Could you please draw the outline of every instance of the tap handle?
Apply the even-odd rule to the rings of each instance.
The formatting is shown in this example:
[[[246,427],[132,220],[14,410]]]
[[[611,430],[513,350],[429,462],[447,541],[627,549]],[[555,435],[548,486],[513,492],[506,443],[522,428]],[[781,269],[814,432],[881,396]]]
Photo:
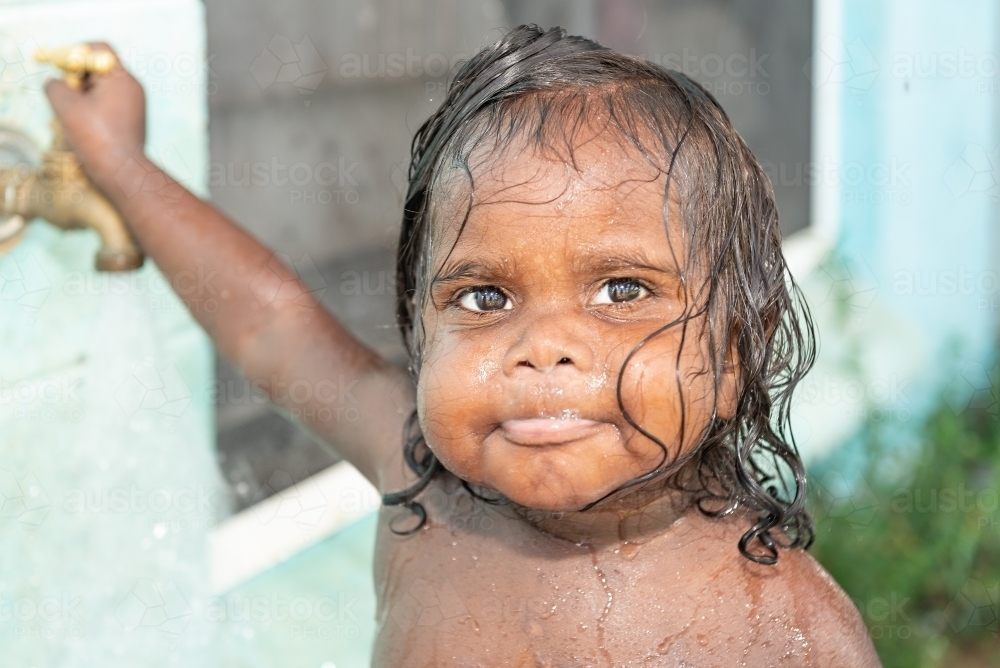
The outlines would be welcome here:
[[[102,49],[96,49],[88,44],[79,44],[74,46],[55,49],[38,49],[35,53],[35,60],[41,63],[46,63],[56,66],[64,71],[64,81],[71,87],[77,89],[81,87],[83,78],[88,74],[107,74],[112,71],[116,63],[116,57],[112,52]]]

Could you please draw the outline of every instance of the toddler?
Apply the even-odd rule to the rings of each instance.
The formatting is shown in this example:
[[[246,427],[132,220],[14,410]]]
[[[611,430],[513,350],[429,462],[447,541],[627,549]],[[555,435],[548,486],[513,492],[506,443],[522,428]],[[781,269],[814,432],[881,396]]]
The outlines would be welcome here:
[[[805,510],[805,474],[787,426],[790,394],[813,360],[813,325],[785,266],[772,190],[758,163],[712,96],[688,77],[555,29],[520,26],[472,58],[457,73],[440,108],[414,137],[397,261],[397,318],[410,360],[407,370],[391,365],[349,334],[266,248],[212,207],[184,189],[144,157],[144,92],[122,67],[75,90],[52,80],[45,89],[86,172],[122,213],[139,243],[171,281],[201,268],[216,272],[217,309],[203,310],[207,295],[179,294],[221,351],[248,379],[276,386],[344,379],[363,408],[355,421],[305,419],[305,425],[361,471],[384,494],[375,553],[378,635],[373,657],[375,666],[803,666],[849,668],[880,665],[863,624],[851,601],[806,552],[814,531]],[[300,414],[330,417],[317,397]]]

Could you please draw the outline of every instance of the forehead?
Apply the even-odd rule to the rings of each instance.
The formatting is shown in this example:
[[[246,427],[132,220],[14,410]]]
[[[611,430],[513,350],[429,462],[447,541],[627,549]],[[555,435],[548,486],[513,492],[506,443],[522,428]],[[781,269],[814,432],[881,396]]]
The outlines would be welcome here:
[[[476,250],[540,249],[558,243],[597,253],[632,245],[649,252],[667,245],[669,228],[676,228],[677,207],[672,204],[667,212],[666,174],[657,157],[649,155],[624,138],[607,133],[585,135],[568,148],[540,147],[522,139],[498,151],[477,146],[468,159],[468,171],[452,167],[445,173],[435,194],[432,241],[432,254],[449,253],[453,255]]]

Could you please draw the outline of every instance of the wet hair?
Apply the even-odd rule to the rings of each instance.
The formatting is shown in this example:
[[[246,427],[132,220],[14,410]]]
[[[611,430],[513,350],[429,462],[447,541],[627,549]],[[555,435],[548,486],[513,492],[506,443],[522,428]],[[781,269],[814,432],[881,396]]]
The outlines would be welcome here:
[[[756,563],[776,564],[779,548],[809,547],[815,532],[805,508],[806,475],[791,433],[789,411],[792,391],[815,360],[815,338],[809,311],[785,264],[773,191],[760,165],[712,95],[687,76],[636,57],[620,54],[588,39],[527,24],[514,29],[467,61],[452,78],[443,105],[420,127],[412,141],[409,179],[397,257],[397,317],[414,379],[420,374],[423,333],[421,318],[429,284],[433,199],[447,193],[441,174],[458,170],[472,184],[471,156],[478,147],[491,162],[516,141],[571,163],[579,134],[584,128],[617,137],[665,176],[663,220],[683,227],[684,248],[670,247],[684,274],[684,315],[659,327],[627,354],[616,388],[619,407],[628,423],[663,449],[659,466],[585,508],[659,480],[693,493],[694,502],[705,515],[722,516],[744,509],[754,520],[737,545],[742,554]],[[635,422],[622,403],[622,374],[635,354],[649,341],[673,328],[681,328],[681,338],[707,335],[712,356],[705,373],[712,373],[717,391],[727,364],[735,364],[739,394],[734,416],[724,420],[715,411],[697,446],[683,456],[670,458],[665,442]],[[383,504],[405,506],[416,514],[417,523],[400,534],[413,532],[426,522],[426,511],[416,498],[442,468],[423,438],[414,412],[404,434],[404,460],[419,479],[407,489],[383,496]],[[678,372],[671,380],[683,397],[682,378]],[[469,201],[458,234],[464,229],[471,205]],[[680,434],[686,433],[682,400]],[[696,321],[704,324],[698,332],[688,332]]]

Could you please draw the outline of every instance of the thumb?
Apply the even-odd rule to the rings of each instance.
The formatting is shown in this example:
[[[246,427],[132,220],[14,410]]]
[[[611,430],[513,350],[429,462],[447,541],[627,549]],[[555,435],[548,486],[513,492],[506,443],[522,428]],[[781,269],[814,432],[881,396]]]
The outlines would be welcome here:
[[[69,109],[75,104],[81,93],[70,88],[63,80],[57,79],[49,79],[44,86],[45,93],[49,100],[51,105],[57,116],[62,116],[65,111]]]

